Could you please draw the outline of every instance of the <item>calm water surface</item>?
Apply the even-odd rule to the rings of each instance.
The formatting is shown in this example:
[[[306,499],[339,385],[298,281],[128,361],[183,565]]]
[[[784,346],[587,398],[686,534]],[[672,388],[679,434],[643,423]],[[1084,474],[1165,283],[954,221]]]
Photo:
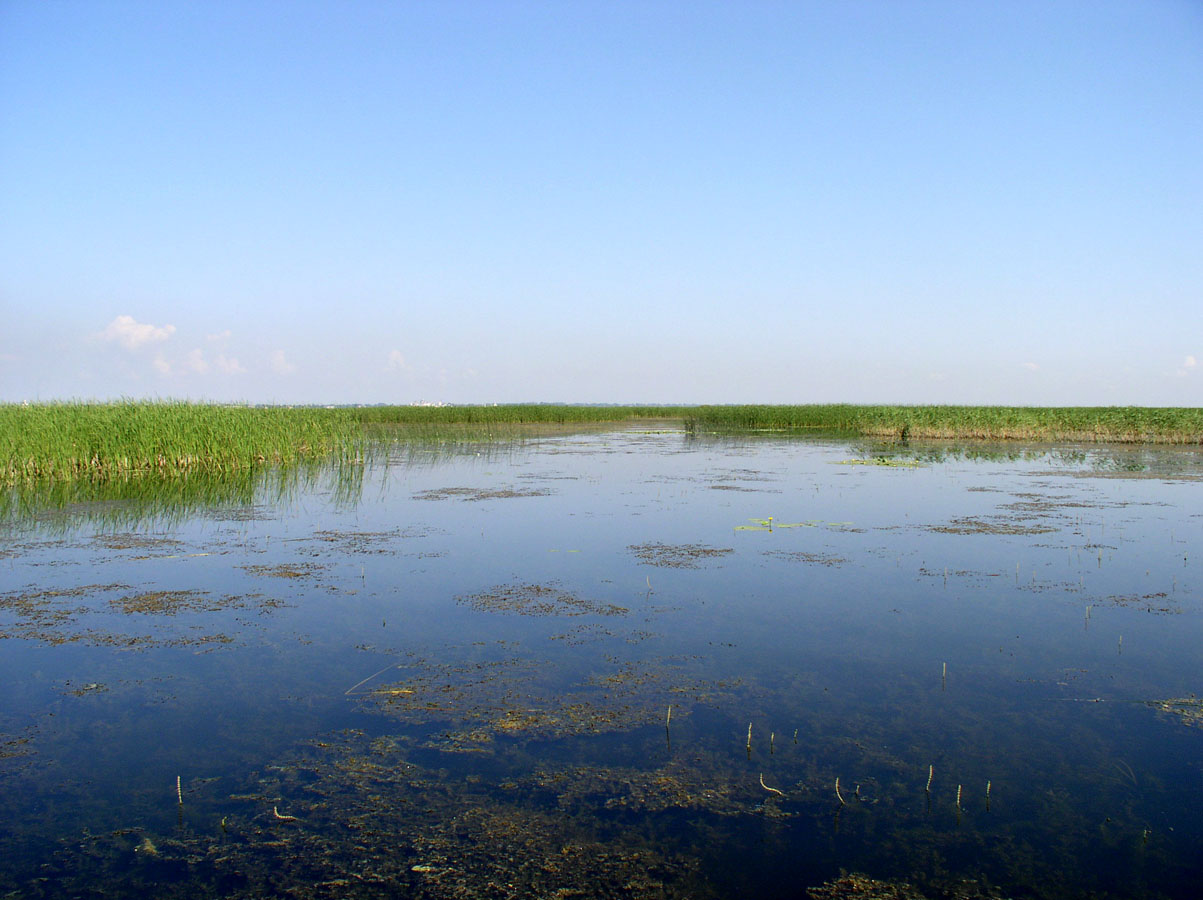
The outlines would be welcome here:
[[[453,452],[416,451],[388,465],[178,502],[103,499],[9,513],[0,547],[0,890],[9,896],[559,897],[798,897],[846,872],[912,885],[910,897],[1195,897],[1203,872],[1203,736],[1200,691],[1203,459],[1192,451],[908,447],[886,453],[850,443],[771,439],[710,439],[628,430]]]

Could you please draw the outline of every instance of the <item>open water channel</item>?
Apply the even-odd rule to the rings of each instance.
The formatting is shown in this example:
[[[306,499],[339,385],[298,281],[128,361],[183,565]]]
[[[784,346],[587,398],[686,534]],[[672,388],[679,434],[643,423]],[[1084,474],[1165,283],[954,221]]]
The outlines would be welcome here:
[[[9,498],[0,537],[0,895],[19,897],[807,897],[1196,897],[1203,880],[1203,583],[1203,456],[1195,450],[907,446],[774,438],[707,438],[633,428],[458,450],[415,450],[366,468],[232,485],[110,486],[100,493]]]

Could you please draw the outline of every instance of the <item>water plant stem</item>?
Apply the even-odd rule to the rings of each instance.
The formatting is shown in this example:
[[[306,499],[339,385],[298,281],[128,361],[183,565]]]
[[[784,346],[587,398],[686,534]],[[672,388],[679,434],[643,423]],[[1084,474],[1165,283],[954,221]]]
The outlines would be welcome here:
[[[760,784],[765,790],[779,795],[783,797],[786,796],[784,792],[778,789],[769,786],[765,783],[763,773],[760,773]]]

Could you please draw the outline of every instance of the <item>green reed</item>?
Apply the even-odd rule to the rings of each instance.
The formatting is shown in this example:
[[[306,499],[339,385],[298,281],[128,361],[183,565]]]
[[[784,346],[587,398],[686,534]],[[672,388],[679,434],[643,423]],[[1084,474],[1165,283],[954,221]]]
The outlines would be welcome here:
[[[580,429],[616,422],[674,420],[690,432],[717,431],[809,432],[906,440],[912,438],[1203,444],[1203,408],[1087,407],[872,406],[837,404],[797,406],[600,406],[541,404],[513,404],[486,406],[260,407],[163,401],[124,401],[112,403],[61,402],[29,405],[0,404],[0,485],[48,479],[100,479],[146,473],[173,476],[197,472],[218,473],[320,460],[358,461],[389,444],[455,443],[506,440],[545,433],[547,428]]]
[[[368,425],[398,425],[434,427],[451,425],[460,426],[572,425],[599,424],[642,419],[679,419],[697,407],[629,405],[624,406],[544,404],[516,404],[461,406],[378,406],[358,408],[352,411],[359,422]]]
[[[1083,441],[1196,444],[1203,443],[1203,408],[1102,407],[909,406],[826,404],[793,406],[704,406],[680,412],[688,431],[754,430],[792,432],[801,431],[905,440],[911,438],[1052,441]]]
[[[196,472],[232,472],[264,465],[287,465],[306,459],[353,459],[363,451],[363,430],[350,409],[263,407],[172,402],[123,402],[107,403],[66,402],[26,405],[0,404],[0,484],[45,479],[108,478],[143,473],[173,476]]]

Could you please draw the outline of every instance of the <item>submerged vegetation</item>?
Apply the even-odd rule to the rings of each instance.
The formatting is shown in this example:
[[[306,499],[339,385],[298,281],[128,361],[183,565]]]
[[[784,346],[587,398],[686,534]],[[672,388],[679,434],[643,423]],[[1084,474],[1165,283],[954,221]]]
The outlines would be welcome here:
[[[361,461],[372,447],[390,443],[438,443],[510,439],[540,433],[548,427],[573,428],[641,420],[676,420],[689,432],[758,431],[876,437],[905,441],[910,438],[1203,444],[1203,408],[1075,407],[870,406],[837,404],[793,406],[603,406],[536,404],[473,406],[274,407],[161,401],[107,403],[0,404],[0,483],[112,479],[150,473],[172,477],[196,473],[232,473],[265,466],[286,467],[304,461]]]

